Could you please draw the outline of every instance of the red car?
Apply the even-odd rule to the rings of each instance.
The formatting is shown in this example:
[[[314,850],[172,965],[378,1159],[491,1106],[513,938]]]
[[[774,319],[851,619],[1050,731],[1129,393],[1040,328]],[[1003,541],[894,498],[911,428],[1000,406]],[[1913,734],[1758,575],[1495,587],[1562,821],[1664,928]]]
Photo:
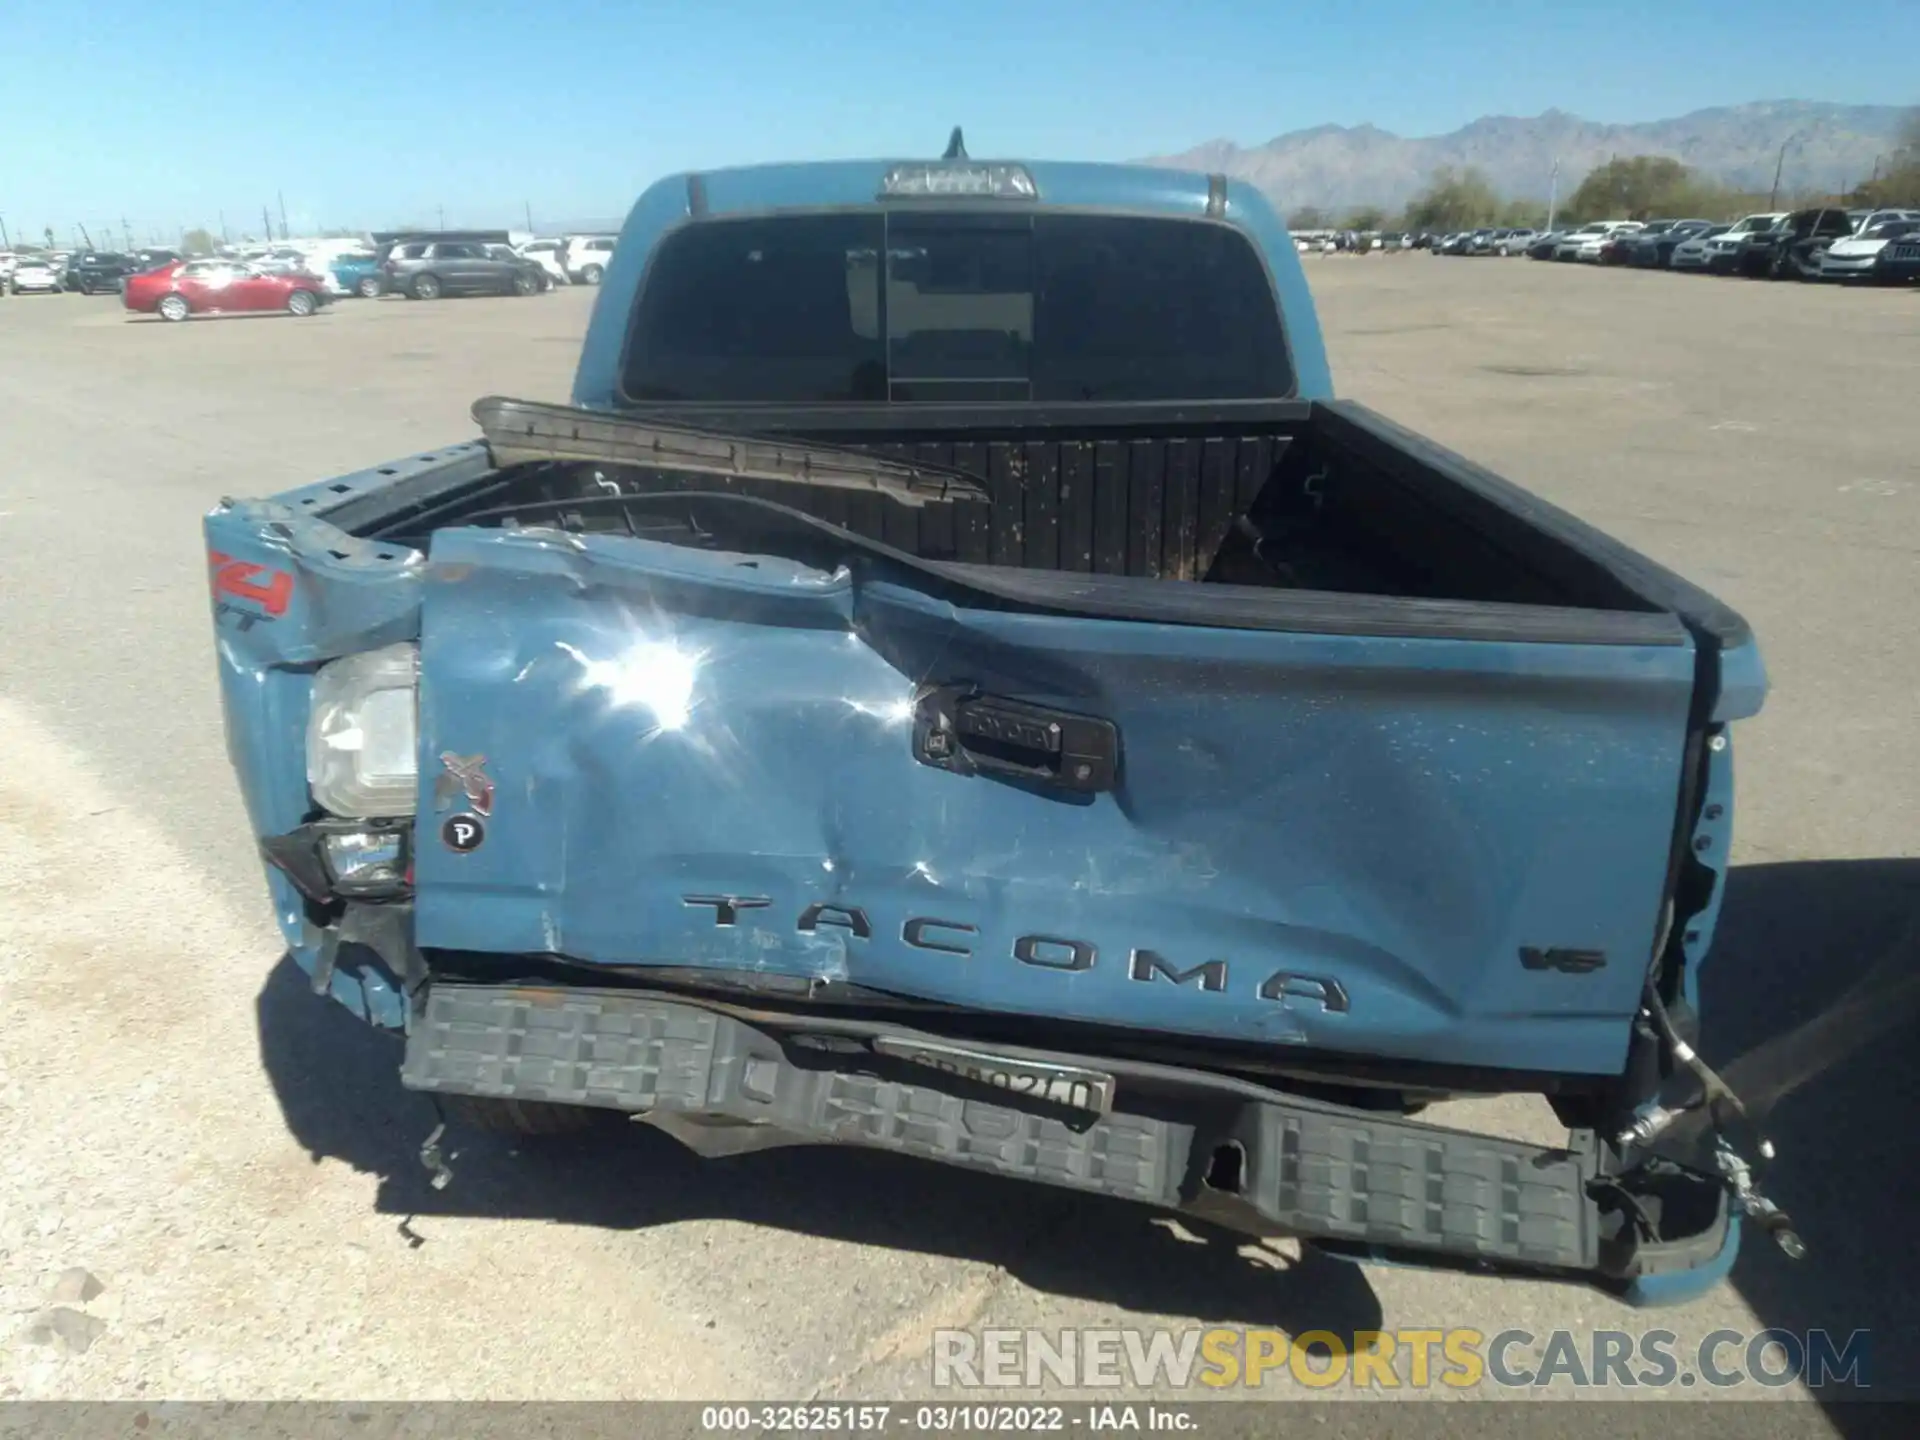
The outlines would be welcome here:
[[[130,312],[157,313],[170,322],[184,320],[193,314],[282,311],[298,316],[311,315],[330,300],[323,280],[307,274],[271,274],[241,262],[222,259],[200,259],[176,262],[147,273],[126,278],[123,303]]]

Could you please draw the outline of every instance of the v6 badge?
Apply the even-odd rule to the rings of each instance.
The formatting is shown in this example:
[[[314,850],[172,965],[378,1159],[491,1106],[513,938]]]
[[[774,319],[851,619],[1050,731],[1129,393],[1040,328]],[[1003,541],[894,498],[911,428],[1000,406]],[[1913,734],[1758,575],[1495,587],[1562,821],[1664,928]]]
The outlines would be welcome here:
[[[485,840],[485,824],[479,816],[465,813],[450,815],[441,826],[441,838],[448,848],[459,853],[468,853],[478,848]]]

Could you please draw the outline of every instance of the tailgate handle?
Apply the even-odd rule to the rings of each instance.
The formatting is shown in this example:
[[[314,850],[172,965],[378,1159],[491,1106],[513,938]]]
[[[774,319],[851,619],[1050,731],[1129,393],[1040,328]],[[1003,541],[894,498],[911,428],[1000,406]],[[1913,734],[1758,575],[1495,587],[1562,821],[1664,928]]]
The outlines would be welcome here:
[[[1114,789],[1119,759],[1118,731],[1113,722],[981,693],[976,687],[951,685],[923,692],[915,705],[914,757],[924,764],[961,774],[995,776],[1079,794],[1094,794]]]

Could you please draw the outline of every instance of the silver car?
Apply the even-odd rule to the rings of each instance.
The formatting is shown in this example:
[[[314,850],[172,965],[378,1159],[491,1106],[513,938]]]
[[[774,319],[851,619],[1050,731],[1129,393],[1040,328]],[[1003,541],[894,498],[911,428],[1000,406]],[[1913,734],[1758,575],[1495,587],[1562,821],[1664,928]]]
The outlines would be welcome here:
[[[1729,226],[1725,224],[1714,224],[1690,236],[1674,247],[1669,263],[1671,269],[1686,271],[1705,271],[1708,267],[1711,253],[1710,242],[1728,232]]]
[[[1901,218],[1870,223],[1854,235],[1836,241],[1819,256],[1819,278],[1825,280],[1856,280],[1873,278],[1882,252],[1892,241],[1920,237],[1920,219]]]

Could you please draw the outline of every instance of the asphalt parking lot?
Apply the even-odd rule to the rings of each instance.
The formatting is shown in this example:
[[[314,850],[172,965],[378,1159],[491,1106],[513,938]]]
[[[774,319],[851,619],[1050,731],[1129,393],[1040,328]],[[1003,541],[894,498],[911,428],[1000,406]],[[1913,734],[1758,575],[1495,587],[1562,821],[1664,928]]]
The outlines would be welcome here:
[[[1721,946],[1706,980],[1707,1052],[1776,1108],[1777,1194],[1812,1248],[1798,1266],[1753,1241],[1730,1287],[1686,1309],[1641,1316],[1584,1291],[1338,1264],[1214,1242],[1129,1209],[851,1152],[782,1152],[702,1165],[644,1129],[610,1147],[510,1154],[503,1143],[470,1143],[449,1190],[431,1191],[414,1157],[432,1112],[399,1089],[391,1047],[317,999],[281,954],[227,763],[215,694],[200,515],[222,495],[259,495],[470,435],[469,404],[484,393],[563,400],[594,290],[500,300],[343,302],[308,320],[130,321],[111,297],[26,297],[0,302],[0,1003],[10,1025],[1,1054],[0,1397],[861,1397],[924,1393],[932,1328],[1212,1323],[1342,1331],[1387,1327],[1740,1329],[1871,1329],[1874,1388],[1913,1387],[1920,1249],[1911,1233],[1920,1079],[1920,766],[1920,295],[1418,255],[1306,258],[1340,389],[1552,499],[1683,572],[1744,611],[1761,638],[1775,688],[1766,713],[1739,733],[1738,845]],[[1852,1432],[1849,1406],[1749,1416],[1752,1435]],[[43,1317],[67,1269],[82,1266],[104,1286],[50,1337]]]

